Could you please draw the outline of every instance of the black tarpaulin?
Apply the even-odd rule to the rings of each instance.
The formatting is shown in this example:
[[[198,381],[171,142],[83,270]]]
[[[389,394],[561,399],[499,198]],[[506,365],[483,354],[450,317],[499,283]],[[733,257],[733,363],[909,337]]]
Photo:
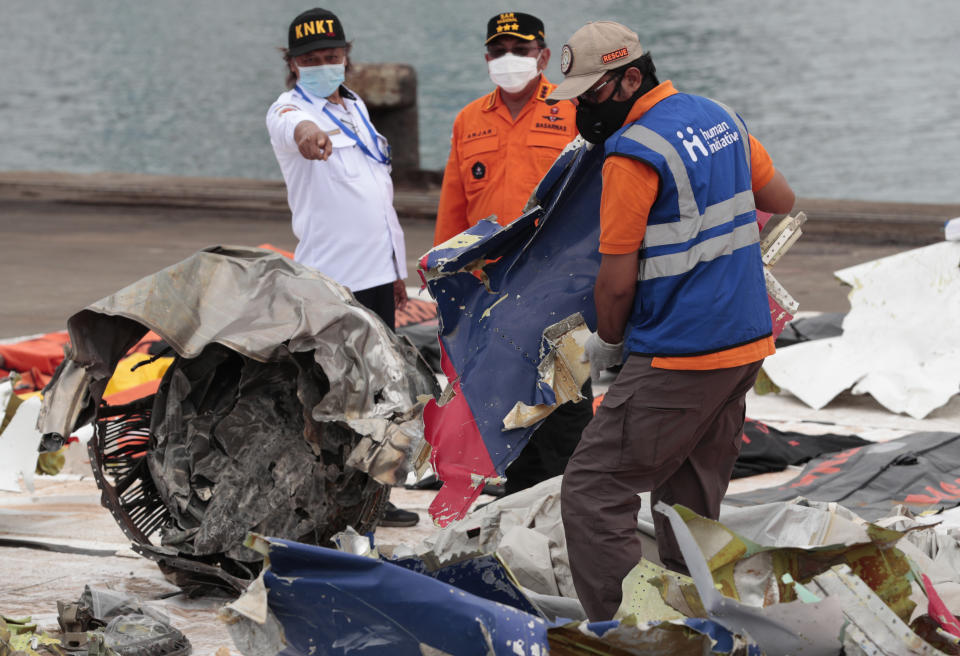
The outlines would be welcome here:
[[[960,504],[960,432],[922,432],[912,434],[898,440],[857,447],[819,458],[809,463],[796,478],[782,485],[724,497],[724,503],[736,506],[744,506],[790,500],[800,496],[816,501],[840,503],[868,521],[873,521],[890,514],[896,505],[903,504],[918,512],[929,507],[952,507]]]
[[[740,453],[734,467],[732,478],[740,478],[770,472],[781,471],[788,466],[803,464],[821,455],[869,444],[867,440],[854,435],[825,434],[821,435],[806,435],[801,433],[781,431],[756,420],[746,419],[744,426]]]

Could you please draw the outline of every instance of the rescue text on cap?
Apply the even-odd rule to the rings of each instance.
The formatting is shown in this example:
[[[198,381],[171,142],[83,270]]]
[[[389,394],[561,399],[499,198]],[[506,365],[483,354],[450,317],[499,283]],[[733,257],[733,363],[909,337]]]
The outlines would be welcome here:
[[[561,52],[561,71],[565,78],[553,91],[547,103],[575,98],[588,90],[607,72],[628,64],[642,55],[643,50],[636,33],[624,25],[611,21],[597,21],[588,23],[576,31],[563,46]]]

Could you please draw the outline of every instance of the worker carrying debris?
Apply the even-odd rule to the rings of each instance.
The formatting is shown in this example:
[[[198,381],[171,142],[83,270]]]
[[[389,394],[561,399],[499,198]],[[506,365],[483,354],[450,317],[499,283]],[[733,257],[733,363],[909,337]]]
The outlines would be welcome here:
[[[715,520],[739,449],[747,392],[752,386],[763,359],[774,351],[755,209],[784,214],[794,206],[794,192],[737,113],[716,101],[676,91],[670,81],[659,82],[653,61],[633,31],[615,22],[591,22],[574,33],[561,51],[561,70],[566,78],[549,97],[551,101],[575,100],[580,135],[605,149],[600,206],[600,266],[594,291],[598,327],[584,346],[594,372],[624,363],[565,470],[561,507],[575,586],[586,613],[593,620],[611,619],[621,601],[621,581],[641,558],[641,542],[635,527],[641,491],[652,491],[652,503],[680,504]],[[686,566],[666,518],[658,513],[655,520],[661,561],[671,569],[686,573]]]

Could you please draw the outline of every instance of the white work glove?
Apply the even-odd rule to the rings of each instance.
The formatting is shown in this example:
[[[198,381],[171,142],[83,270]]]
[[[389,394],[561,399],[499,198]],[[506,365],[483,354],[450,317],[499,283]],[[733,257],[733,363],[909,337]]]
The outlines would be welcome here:
[[[598,381],[602,371],[612,366],[622,364],[623,341],[616,344],[610,344],[604,341],[597,333],[593,331],[584,344],[584,352],[581,358],[581,362],[590,362],[590,376],[594,381]]]

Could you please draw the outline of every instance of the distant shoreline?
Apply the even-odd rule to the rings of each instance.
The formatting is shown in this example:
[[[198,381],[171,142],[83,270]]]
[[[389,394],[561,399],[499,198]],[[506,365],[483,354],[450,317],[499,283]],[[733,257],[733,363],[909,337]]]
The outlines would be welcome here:
[[[58,203],[92,206],[122,206],[126,208],[204,210],[250,214],[265,219],[290,220],[283,181],[231,178],[183,177],[120,173],[85,173],[25,172],[0,172],[0,206],[9,203]],[[923,245],[943,240],[943,222],[960,215],[960,204],[928,204],[812,198],[800,198],[794,211],[805,211],[810,219],[804,228],[805,240],[877,245]],[[440,171],[413,171],[396,180],[395,205],[400,218],[430,220],[434,219],[439,196]]]

